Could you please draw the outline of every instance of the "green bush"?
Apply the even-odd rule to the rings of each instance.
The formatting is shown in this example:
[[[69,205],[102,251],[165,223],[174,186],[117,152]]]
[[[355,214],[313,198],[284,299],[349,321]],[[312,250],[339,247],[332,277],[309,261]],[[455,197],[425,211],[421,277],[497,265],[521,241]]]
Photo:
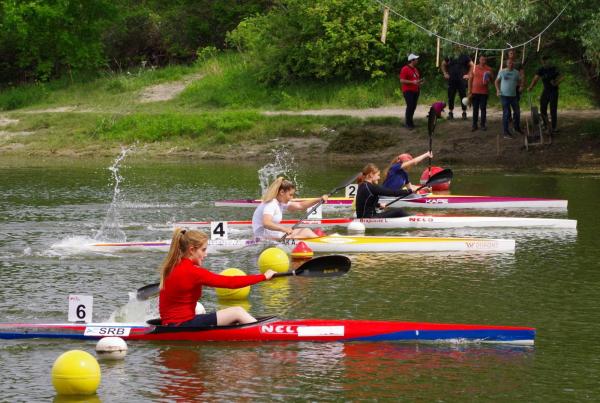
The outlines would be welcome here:
[[[352,80],[380,77],[391,71],[397,71],[409,52],[419,52],[428,48],[424,40],[427,36],[410,25],[397,19],[390,19],[387,45],[380,42],[381,24],[381,11],[379,5],[370,0],[283,0],[267,14],[243,20],[227,38],[231,44],[248,53],[250,62],[257,67],[259,80],[271,83],[288,82],[300,79],[337,79]],[[421,5],[426,1],[419,1],[406,7],[417,10],[414,4]],[[420,14],[413,17],[427,17]]]
[[[38,83],[10,88],[0,91],[0,110],[13,110],[28,106],[42,101],[48,97],[49,91],[43,83]]]

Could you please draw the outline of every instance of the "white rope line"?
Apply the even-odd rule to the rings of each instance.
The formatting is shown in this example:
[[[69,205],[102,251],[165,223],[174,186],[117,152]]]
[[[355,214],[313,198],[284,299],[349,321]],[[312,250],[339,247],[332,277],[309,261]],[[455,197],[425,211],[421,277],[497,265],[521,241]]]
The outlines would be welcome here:
[[[570,0],[551,22],[539,33],[525,42],[505,48],[483,48],[459,42],[449,38],[444,37],[436,33],[412,20],[393,9],[380,0],[372,0],[381,6],[390,10],[394,14],[431,35],[448,42],[457,45],[474,50],[487,51],[503,51],[523,47],[541,37],[544,32],[545,32],[554,24],[572,2]]]

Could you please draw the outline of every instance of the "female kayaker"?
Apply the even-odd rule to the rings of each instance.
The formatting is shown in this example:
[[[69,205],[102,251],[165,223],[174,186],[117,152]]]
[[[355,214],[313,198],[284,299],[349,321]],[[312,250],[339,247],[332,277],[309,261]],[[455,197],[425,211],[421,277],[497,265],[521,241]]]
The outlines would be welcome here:
[[[254,236],[258,238],[269,239],[281,239],[285,233],[288,238],[314,238],[320,236],[308,228],[293,228],[279,224],[282,218],[283,212],[288,211],[304,211],[322,200],[327,202],[328,196],[324,195],[320,198],[310,199],[297,202],[292,202],[296,189],[296,185],[280,176],[269,186],[262,198],[262,202],[253,213],[252,224]]]
[[[433,154],[431,152],[427,152],[414,158],[410,154],[406,153],[401,154],[395,157],[391,160],[390,165],[386,171],[385,178],[382,186],[392,189],[397,190],[405,187],[415,192],[418,186],[411,184],[406,169],[417,164],[426,158],[433,158]]]
[[[394,190],[377,184],[380,178],[380,170],[373,164],[369,162],[363,169],[358,178],[359,183],[355,200],[356,204],[356,214],[357,218],[371,218],[373,217],[382,218],[403,217],[408,215],[405,211],[399,208],[388,208],[381,212],[377,212],[378,208],[385,207],[379,203],[379,196],[404,196],[412,193],[412,190],[399,189]]]
[[[213,273],[201,266],[203,260],[207,255],[208,236],[200,231],[177,228],[174,232],[169,251],[160,269],[161,278],[159,298],[159,309],[162,325],[191,327],[214,326],[224,326],[238,323],[243,324],[255,322],[257,320],[241,307],[232,307],[210,313],[195,315],[196,304],[202,294],[202,286],[207,286],[225,288],[240,288],[271,279],[275,271],[269,270],[262,274],[239,276],[225,276]]]

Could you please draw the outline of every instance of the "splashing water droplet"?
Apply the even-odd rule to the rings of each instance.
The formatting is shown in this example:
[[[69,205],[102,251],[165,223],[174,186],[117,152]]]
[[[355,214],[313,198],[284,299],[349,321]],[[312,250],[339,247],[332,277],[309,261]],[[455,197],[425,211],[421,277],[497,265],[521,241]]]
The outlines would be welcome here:
[[[122,242],[126,242],[126,235],[120,228],[121,226],[120,217],[118,209],[120,190],[119,186],[123,179],[119,172],[119,166],[129,152],[133,150],[136,147],[134,146],[128,148],[122,147],[120,155],[119,155],[108,169],[111,172],[114,185],[113,186],[113,197],[104,221],[99,231],[95,234],[94,239],[99,241]]]
[[[258,170],[259,183],[261,191],[261,195],[264,194],[271,182],[279,176],[283,176],[287,179],[292,181],[296,186],[298,192],[300,187],[296,179],[297,166],[292,153],[284,146],[280,146],[271,150],[271,154],[273,157],[274,161],[267,164]]]

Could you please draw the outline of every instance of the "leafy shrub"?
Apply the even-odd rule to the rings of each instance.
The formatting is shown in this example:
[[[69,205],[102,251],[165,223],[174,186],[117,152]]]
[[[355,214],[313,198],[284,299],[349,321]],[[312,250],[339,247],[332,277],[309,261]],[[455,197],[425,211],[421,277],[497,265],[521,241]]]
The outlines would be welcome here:
[[[423,50],[432,45],[423,45],[425,35],[410,25],[397,19],[390,19],[387,45],[380,43],[381,11],[378,5],[370,0],[283,0],[267,14],[243,20],[228,37],[229,42],[241,50],[246,51],[252,64],[257,66],[259,79],[266,82],[283,82],[307,78],[325,79],[342,78],[346,80],[381,77],[390,71],[396,71],[405,60],[406,54]]]

